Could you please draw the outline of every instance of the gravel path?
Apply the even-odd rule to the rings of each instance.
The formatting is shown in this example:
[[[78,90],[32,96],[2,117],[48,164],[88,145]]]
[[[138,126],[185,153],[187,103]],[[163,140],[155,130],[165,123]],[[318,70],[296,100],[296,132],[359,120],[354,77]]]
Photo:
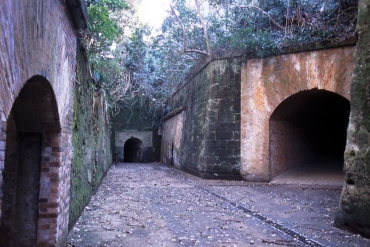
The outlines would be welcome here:
[[[273,185],[235,181],[204,180],[158,163],[136,164],[114,165],[104,179],[98,191],[84,211],[74,228],[70,232],[68,246],[180,246],[366,246],[370,246],[370,241],[361,237],[332,227],[333,216],[339,199],[340,189],[323,189]]]

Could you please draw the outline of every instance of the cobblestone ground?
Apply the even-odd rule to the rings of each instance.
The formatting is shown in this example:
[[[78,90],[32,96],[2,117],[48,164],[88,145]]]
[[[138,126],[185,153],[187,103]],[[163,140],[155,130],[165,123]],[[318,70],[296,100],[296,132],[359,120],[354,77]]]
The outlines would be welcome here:
[[[74,228],[70,232],[68,246],[191,246],[347,246],[370,246],[370,241],[359,236],[334,228],[332,222],[339,198],[340,189],[299,188],[291,186],[283,186],[235,181],[203,180],[180,171],[157,163],[149,164],[120,164],[112,167],[103,181],[98,191],[84,211]]]

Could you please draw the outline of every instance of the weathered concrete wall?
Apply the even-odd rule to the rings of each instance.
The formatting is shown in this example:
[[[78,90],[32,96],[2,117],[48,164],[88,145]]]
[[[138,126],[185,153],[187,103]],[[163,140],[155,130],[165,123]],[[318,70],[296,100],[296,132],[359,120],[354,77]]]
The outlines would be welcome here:
[[[112,162],[110,136],[110,128],[108,121],[104,96],[101,91],[94,91],[91,86],[92,80],[90,75],[84,50],[81,48],[77,50],[77,68],[74,99],[74,111],[72,135],[73,151],[71,173],[71,186],[69,216],[69,229],[73,226],[94,193],[97,189],[102,179],[110,167]]]
[[[181,153],[179,156],[179,164],[181,164],[181,169],[205,178],[239,178],[240,170],[240,81],[241,57],[214,60],[207,64],[173,95],[169,99],[168,104],[173,111],[179,108],[183,107],[187,108],[183,118],[183,135]]]
[[[132,131],[128,130],[126,131],[118,132],[117,130],[116,135],[116,147],[124,147],[124,143],[129,139],[133,137],[136,138],[140,139],[143,143],[144,147],[151,147],[153,142],[152,133],[151,131]]]
[[[270,118],[275,109],[286,99],[290,96],[303,91],[315,89],[324,90],[338,94],[349,100],[350,96],[349,94],[353,68],[353,46],[333,49],[298,53],[260,59],[252,59],[243,64],[241,75],[241,166],[240,173],[247,181],[268,181],[272,178],[269,171],[270,133]]]
[[[345,156],[345,181],[341,196],[339,208],[335,220],[335,225],[342,228],[351,230],[370,238],[370,197],[369,193],[370,189],[370,153],[369,149],[370,145],[370,21],[370,0],[359,0],[359,12],[357,26],[358,41],[355,54],[355,66],[353,80],[351,90],[351,112]]]
[[[161,155],[161,162],[167,165],[171,165],[177,168],[181,168],[181,163],[180,159],[181,155],[182,142],[184,133],[183,132],[183,127],[184,117],[186,114],[186,110],[180,110],[176,115],[172,116],[164,121],[163,126],[162,138]]]
[[[115,134],[115,149],[117,153],[117,159],[118,161],[122,161],[124,160],[125,152],[125,144],[128,145],[130,144],[126,142],[133,138],[135,138],[140,140],[143,144],[140,148],[143,150],[140,150],[141,154],[141,157],[136,161],[141,162],[150,162],[154,160],[153,157],[153,131],[138,131],[128,130],[124,130],[122,131],[116,131]],[[126,151],[130,152],[126,147]]]
[[[26,145],[18,136],[19,132],[37,132],[42,134],[39,195],[38,196],[38,217],[36,230],[33,234],[32,239],[27,240],[27,236],[17,244],[24,246],[66,246],[68,230],[68,222],[72,136],[72,123],[74,90],[73,86],[75,77],[77,31],[76,20],[70,13],[67,3],[73,3],[80,7],[80,1],[43,1],[25,0],[21,1],[3,0],[0,4],[0,112],[1,119],[0,134],[0,146],[1,228],[1,236],[0,241],[2,246],[11,246],[16,243],[14,238],[16,234],[11,226],[18,227],[12,219],[18,216],[12,209],[12,202],[8,198],[14,198],[16,189],[13,185],[16,181],[11,167],[17,166],[18,145]],[[22,89],[24,96],[19,96]],[[18,103],[15,107],[16,98]]]

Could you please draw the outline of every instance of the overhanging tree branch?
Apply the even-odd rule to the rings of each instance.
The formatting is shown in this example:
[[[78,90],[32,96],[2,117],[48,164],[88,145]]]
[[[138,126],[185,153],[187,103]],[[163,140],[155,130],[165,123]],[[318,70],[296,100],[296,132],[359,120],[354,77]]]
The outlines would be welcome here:
[[[192,49],[188,50],[187,47],[187,42],[185,30],[183,25],[181,21],[181,20],[176,12],[176,11],[171,3],[170,2],[170,6],[171,10],[175,16],[181,28],[183,36],[183,50],[182,54],[194,52],[194,53],[198,53],[203,55],[210,56],[210,53],[205,52],[200,50]]]
[[[190,52],[198,53],[204,55],[209,56],[209,53],[199,50],[193,49],[188,49],[190,50],[186,50],[182,53],[192,53]]]
[[[199,20],[202,26],[207,48],[207,53],[210,54],[211,54],[211,47],[209,38],[207,30],[207,27],[203,19],[201,14],[199,0],[195,0],[195,2],[197,10],[199,16]]]
[[[254,9],[259,11],[263,14],[267,16],[272,23],[276,26],[281,29],[285,29],[285,27],[279,24],[272,16],[262,9],[257,6],[253,5],[240,5],[232,3],[228,3],[224,2],[222,3],[228,4],[234,6],[238,8],[245,8]]]

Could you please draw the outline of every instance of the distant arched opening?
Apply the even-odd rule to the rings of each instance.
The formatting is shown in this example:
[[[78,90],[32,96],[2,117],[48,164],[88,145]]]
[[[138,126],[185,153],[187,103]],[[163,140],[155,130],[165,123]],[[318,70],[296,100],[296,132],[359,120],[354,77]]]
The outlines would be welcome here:
[[[126,141],[124,145],[124,162],[143,162],[143,147],[144,147],[143,143],[140,139],[132,137]]]
[[[269,124],[270,138],[269,144],[270,156],[270,180],[290,169],[303,167],[339,170],[343,170],[343,159],[346,141],[346,132],[348,124],[350,111],[350,102],[345,98],[338,94],[323,90],[314,89],[297,93],[284,100],[275,110],[271,116]]]
[[[60,148],[57,142],[61,131],[56,101],[54,93],[50,83],[43,77],[39,76],[35,76],[26,82],[25,86],[21,90],[13,105],[7,121],[4,169],[2,173],[3,183],[1,188],[2,196],[0,237],[0,246],[38,246],[38,232],[42,223],[39,218],[46,218],[43,214],[48,213],[47,211],[52,202],[49,191],[52,188],[57,188],[57,182],[52,182],[52,176],[56,178],[49,165],[50,163],[57,164],[52,158],[52,152],[58,152]],[[49,213],[47,219],[56,221],[57,216],[53,218],[53,214]],[[57,165],[53,165],[56,170]]]

